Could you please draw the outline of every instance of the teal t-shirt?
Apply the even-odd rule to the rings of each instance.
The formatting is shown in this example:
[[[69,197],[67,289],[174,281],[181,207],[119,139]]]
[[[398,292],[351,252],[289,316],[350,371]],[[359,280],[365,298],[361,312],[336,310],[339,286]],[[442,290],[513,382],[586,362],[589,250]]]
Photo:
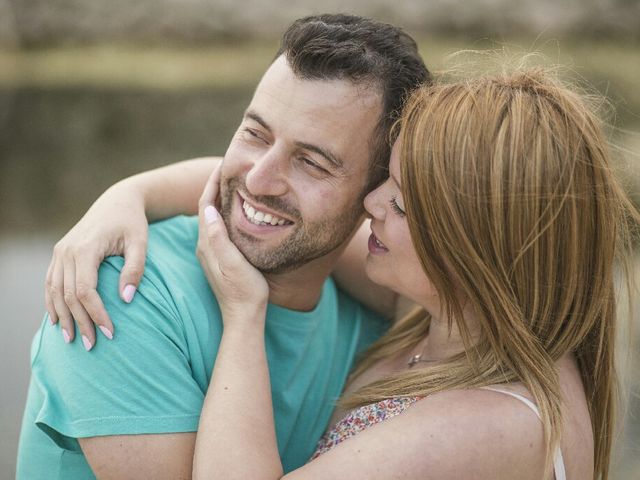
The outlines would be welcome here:
[[[98,290],[115,326],[115,338],[111,341],[100,336],[91,352],[86,352],[78,338],[70,345],[64,344],[59,326],[50,326],[47,317],[33,340],[31,356],[32,374],[19,444],[17,479],[95,479],[79,447],[78,438],[108,435],[195,432],[222,333],[222,323],[218,305],[195,255],[198,225],[196,217],[176,217],[151,226],[145,274],[133,302],[127,306],[117,295],[119,273],[123,265],[122,257],[110,257],[100,266]],[[387,322],[341,292],[329,278],[325,283],[319,303],[312,312],[297,312],[272,305],[268,306],[265,339],[270,371],[278,445],[285,471],[290,471],[307,462],[326,426],[356,355],[384,332]]]

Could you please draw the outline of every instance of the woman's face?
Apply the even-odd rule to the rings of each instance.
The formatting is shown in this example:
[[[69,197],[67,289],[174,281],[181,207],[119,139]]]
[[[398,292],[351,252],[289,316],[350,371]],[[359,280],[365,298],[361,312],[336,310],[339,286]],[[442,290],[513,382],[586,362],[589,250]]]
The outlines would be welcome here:
[[[364,201],[365,208],[372,218],[371,224],[372,234],[369,240],[369,255],[367,256],[366,271],[371,280],[415,301],[433,314],[439,306],[436,292],[423,270],[412,242],[405,212],[400,182],[400,145],[397,141],[392,148],[389,168],[390,176],[385,182],[367,196]]]

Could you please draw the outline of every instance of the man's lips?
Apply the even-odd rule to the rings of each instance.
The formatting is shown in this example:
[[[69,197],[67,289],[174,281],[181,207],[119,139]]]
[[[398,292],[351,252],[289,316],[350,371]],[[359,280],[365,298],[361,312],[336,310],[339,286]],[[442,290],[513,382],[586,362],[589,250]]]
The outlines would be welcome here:
[[[261,205],[245,198],[242,194],[238,192],[239,202],[241,208],[245,219],[253,225],[267,227],[286,227],[295,223],[285,216]]]

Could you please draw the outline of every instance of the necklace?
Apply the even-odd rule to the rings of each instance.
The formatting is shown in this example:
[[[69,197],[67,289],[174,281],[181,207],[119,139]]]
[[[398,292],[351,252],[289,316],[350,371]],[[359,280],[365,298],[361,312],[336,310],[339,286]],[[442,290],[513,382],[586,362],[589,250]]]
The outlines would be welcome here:
[[[413,355],[407,363],[407,365],[409,369],[416,365],[416,364],[421,362],[426,363],[431,363],[436,362],[439,360],[431,359],[423,359],[422,357],[422,353],[414,355]]]

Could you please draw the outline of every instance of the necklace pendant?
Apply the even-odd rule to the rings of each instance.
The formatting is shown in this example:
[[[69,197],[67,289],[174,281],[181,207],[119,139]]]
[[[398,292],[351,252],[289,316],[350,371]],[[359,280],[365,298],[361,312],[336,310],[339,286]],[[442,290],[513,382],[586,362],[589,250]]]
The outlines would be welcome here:
[[[407,364],[409,368],[413,367],[416,364],[421,360],[422,354],[416,354],[411,358]]]

